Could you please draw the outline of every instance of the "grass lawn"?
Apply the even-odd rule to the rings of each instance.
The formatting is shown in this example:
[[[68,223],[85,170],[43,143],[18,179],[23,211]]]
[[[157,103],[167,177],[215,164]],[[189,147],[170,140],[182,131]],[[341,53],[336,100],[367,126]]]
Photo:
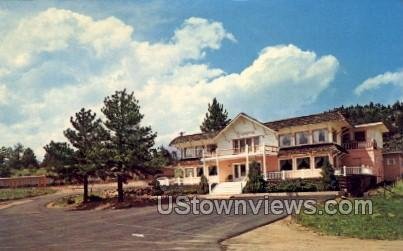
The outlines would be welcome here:
[[[32,197],[49,194],[54,193],[57,191],[49,188],[41,188],[31,187],[29,188],[8,188],[0,189],[0,202],[4,201],[27,198]]]
[[[316,231],[331,235],[361,238],[362,239],[371,239],[394,240],[403,239],[403,182],[399,182],[393,190],[396,194],[386,193],[385,197],[382,195],[378,195],[370,198],[373,203],[373,215],[343,215],[338,213],[334,215],[317,215],[312,215],[300,214],[295,217],[297,222],[303,225],[311,228]]]

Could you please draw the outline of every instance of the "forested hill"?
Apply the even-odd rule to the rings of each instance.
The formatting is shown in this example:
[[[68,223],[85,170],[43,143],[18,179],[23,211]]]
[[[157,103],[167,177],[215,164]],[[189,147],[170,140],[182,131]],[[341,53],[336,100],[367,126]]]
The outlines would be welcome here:
[[[385,144],[384,146],[387,151],[399,150],[403,150],[403,102],[398,101],[392,105],[387,105],[376,103],[377,104],[372,103],[372,102],[366,105],[358,105],[345,107],[343,106],[332,110],[341,111],[347,119],[353,124],[371,123],[372,122],[382,121],[386,124],[390,131],[390,133],[384,135]]]

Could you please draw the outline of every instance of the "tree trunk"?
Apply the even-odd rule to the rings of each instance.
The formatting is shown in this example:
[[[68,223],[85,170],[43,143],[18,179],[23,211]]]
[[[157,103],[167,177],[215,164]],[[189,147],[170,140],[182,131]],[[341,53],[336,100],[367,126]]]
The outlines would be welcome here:
[[[124,201],[123,184],[123,179],[122,175],[118,175],[117,177],[118,189],[117,188],[118,194],[118,202],[122,202]]]
[[[83,178],[84,193],[83,194],[83,201],[85,204],[88,200],[88,177],[86,174]]]

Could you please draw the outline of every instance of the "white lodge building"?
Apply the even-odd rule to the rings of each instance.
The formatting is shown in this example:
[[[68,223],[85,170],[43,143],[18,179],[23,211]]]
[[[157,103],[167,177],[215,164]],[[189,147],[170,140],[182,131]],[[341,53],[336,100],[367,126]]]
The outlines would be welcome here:
[[[171,141],[170,146],[177,148],[180,153],[180,160],[175,168],[180,170],[181,174],[177,181],[184,184],[197,184],[200,180],[200,176],[204,174],[212,187],[211,192],[217,194],[241,193],[246,181],[250,163],[255,160],[260,166],[265,179],[321,178],[321,168],[327,160],[335,167],[337,174],[343,175],[354,174],[366,174],[376,176],[378,181],[383,181],[383,165],[382,152],[383,140],[382,133],[389,131],[382,122],[359,125],[351,125],[340,112],[327,112],[323,113],[263,123],[243,113],[236,116],[227,126],[217,133],[201,133],[189,135],[182,135]]]

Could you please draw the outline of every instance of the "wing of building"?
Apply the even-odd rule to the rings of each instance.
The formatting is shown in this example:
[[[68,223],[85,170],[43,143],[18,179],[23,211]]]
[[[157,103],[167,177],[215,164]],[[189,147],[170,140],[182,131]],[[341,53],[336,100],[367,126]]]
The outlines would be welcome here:
[[[170,142],[170,146],[177,148],[180,158],[176,167],[180,174],[180,183],[189,184],[197,184],[200,180],[200,176],[204,174],[212,185],[224,190],[220,192],[238,193],[246,181],[251,161],[256,161],[260,167],[266,179],[321,178],[321,167],[327,162],[331,163],[338,175],[363,174],[374,175],[379,183],[384,180],[383,142],[383,133],[388,132],[387,127],[381,122],[353,125],[339,112],[325,112],[316,114],[263,123],[244,113],[238,114],[227,126],[217,133],[202,133],[178,136]]]

